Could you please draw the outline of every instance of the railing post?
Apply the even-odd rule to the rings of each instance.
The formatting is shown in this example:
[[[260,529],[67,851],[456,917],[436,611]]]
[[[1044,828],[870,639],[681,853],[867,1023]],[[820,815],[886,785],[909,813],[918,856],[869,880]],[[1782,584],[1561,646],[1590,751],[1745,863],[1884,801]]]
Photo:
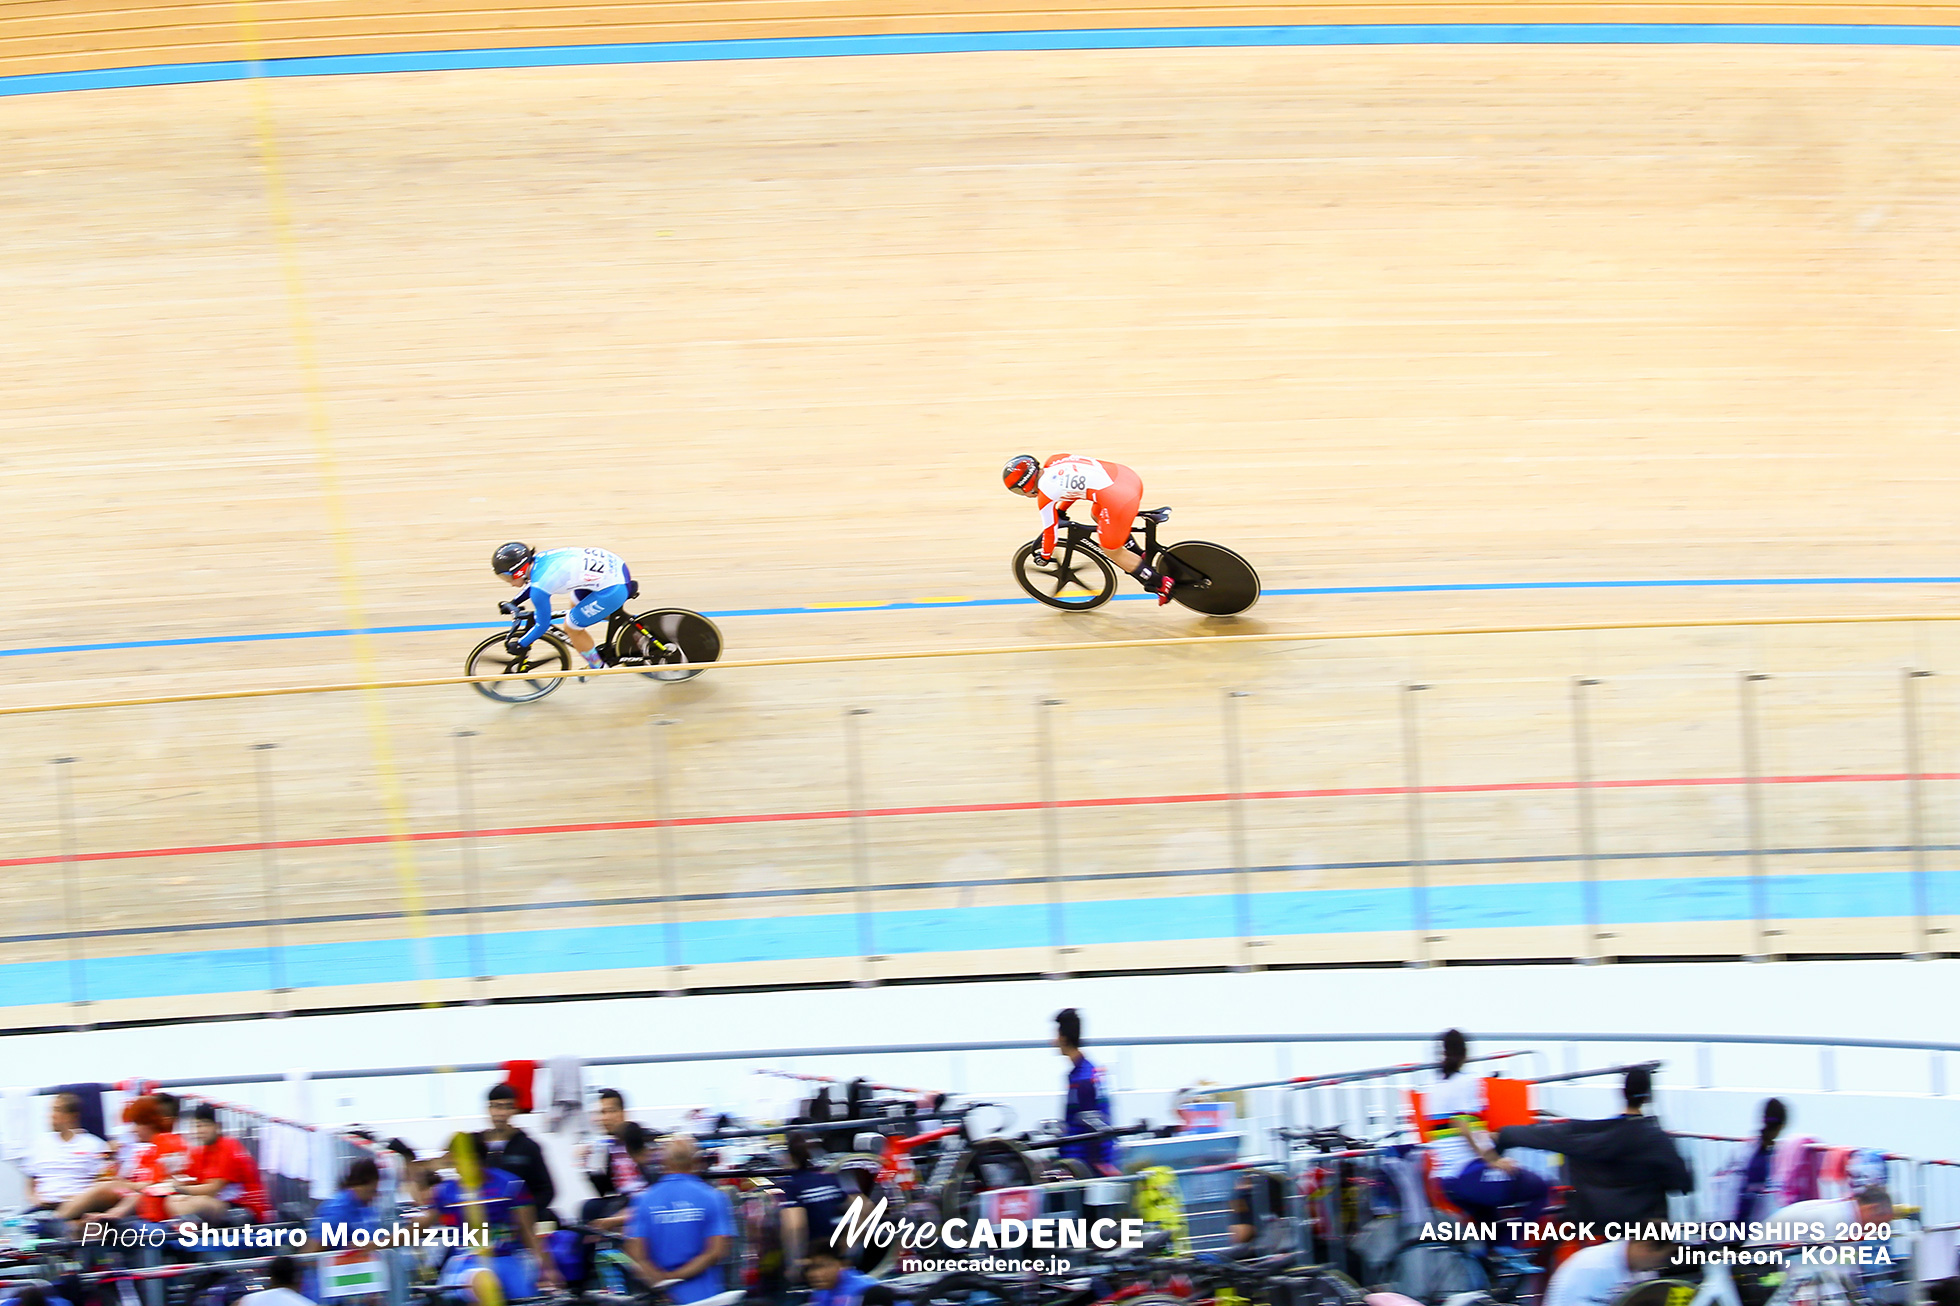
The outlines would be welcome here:
[[[1919,681],[1933,673],[1907,668],[1901,671],[1901,706],[1906,754],[1909,848],[1913,910],[1916,924],[1914,945],[1907,955],[1928,960],[1938,954],[1933,942],[1936,931],[1932,924],[1926,853],[1924,806],[1924,774],[1921,745]]]
[[[263,884],[262,888],[265,901],[269,994],[282,999],[292,991],[286,977],[283,950],[283,916],[276,829],[270,770],[270,752],[277,747],[272,743],[259,743],[252,746],[254,754]],[[280,1001],[276,1015],[286,1015],[290,1001]]]
[[[1697,1070],[1700,1089],[1713,1089],[1713,1050],[1711,1045],[1704,1043],[1696,1044]]]
[[[1769,937],[1780,932],[1768,929],[1768,888],[1765,877],[1765,845],[1756,685],[1770,678],[1765,674],[1744,672],[1739,677],[1739,711],[1742,754],[1745,779],[1745,798],[1753,937],[1750,960],[1771,960]]]
[[[1604,950],[1601,945],[1607,936],[1601,930],[1597,868],[1597,836],[1594,800],[1590,732],[1586,688],[1601,683],[1598,679],[1575,676],[1571,682],[1571,714],[1582,877],[1583,940],[1578,959],[1587,963],[1600,961]]]
[[[1835,1066],[1835,1049],[1830,1046],[1820,1046],[1818,1050],[1820,1087],[1822,1092],[1831,1093],[1837,1091],[1837,1084]]]
[[[1428,894],[1428,868],[1424,822],[1420,747],[1415,696],[1429,685],[1405,681],[1398,696],[1401,724],[1405,778],[1405,821],[1411,873],[1411,913],[1416,949],[1415,966],[1424,967],[1431,965],[1431,945],[1439,940],[1431,934]]]
[[[662,717],[654,720],[652,732],[655,812],[662,885],[665,963],[670,975],[668,993],[676,995],[686,992],[685,976],[688,968],[684,956],[684,941],[679,918],[678,874],[679,864],[671,811],[670,761],[666,729],[679,723],[674,719]]]
[[[1242,972],[1253,970],[1253,950],[1257,945],[1253,937],[1249,876],[1250,864],[1244,791],[1243,763],[1238,701],[1250,695],[1244,691],[1226,691],[1222,700],[1227,783],[1229,792],[1230,830],[1234,870],[1235,924],[1240,946],[1240,959],[1234,970]]]
[[[1050,710],[1063,704],[1063,700],[1050,698],[1037,702],[1037,765],[1040,784],[1045,860],[1044,883],[1048,905],[1051,958],[1049,978],[1065,976],[1068,969],[1064,903],[1061,897],[1062,859],[1054,768],[1052,726]]]
[[[875,964],[882,959],[875,954],[875,941],[870,889],[868,829],[859,721],[870,709],[855,706],[844,712],[846,747],[846,782],[851,815],[851,833],[855,907],[859,953],[863,969],[861,976],[854,984],[861,987],[875,985]]]
[[[477,731],[460,729],[455,731],[455,780],[457,808],[462,839],[461,860],[469,970],[473,987],[489,982],[481,932],[478,851],[478,836],[473,807],[472,773],[468,741],[477,735]],[[488,999],[479,986],[472,992],[471,1005],[483,1005]]]
[[[59,757],[51,760],[56,798],[58,830],[63,882],[64,914],[68,939],[71,1003],[75,1009],[79,1028],[85,1030],[93,1027],[84,1019],[89,1005],[86,971],[86,951],[83,944],[80,899],[76,858],[72,786],[67,769],[78,760],[72,757]]]

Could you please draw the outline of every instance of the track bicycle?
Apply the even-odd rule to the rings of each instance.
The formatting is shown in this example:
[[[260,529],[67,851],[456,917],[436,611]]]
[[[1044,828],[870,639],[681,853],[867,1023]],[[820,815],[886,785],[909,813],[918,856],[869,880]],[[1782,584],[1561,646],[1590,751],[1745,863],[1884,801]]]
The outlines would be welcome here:
[[[721,635],[714,623],[700,613],[676,608],[654,609],[631,616],[622,608],[609,617],[604,638],[598,646],[611,666],[650,667],[641,674],[652,680],[675,682],[690,679],[704,669],[700,664],[717,660],[723,648]],[[521,656],[510,653],[506,644],[530,631],[534,615],[518,602],[499,602],[498,610],[512,618],[508,631],[485,638],[466,657],[465,674],[471,676],[568,672],[578,665],[575,653],[561,634],[563,613],[551,613],[549,627]],[[471,686],[486,697],[506,704],[532,703],[555,691],[569,676],[561,674],[525,680],[477,681]]]
[[[1224,616],[1245,612],[1259,599],[1261,591],[1258,575],[1246,558],[1219,544],[1193,540],[1160,546],[1155,529],[1171,517],[1170,507],[1141,511],[1130,531],[1145,562],[1172,576],[1171,599],[1205,615]],[[1093,523],[1076,522],[1062,515],[1057,524],[1057,550],[1046,568],[1033,561],[1040,538],[1023,545],[1014,556],[1011,569],[1024,591],[1043,604],[1067,611],[1088,611],[1112,599],[1118,584],[1118,569],[1093,541],[1098,529]]]

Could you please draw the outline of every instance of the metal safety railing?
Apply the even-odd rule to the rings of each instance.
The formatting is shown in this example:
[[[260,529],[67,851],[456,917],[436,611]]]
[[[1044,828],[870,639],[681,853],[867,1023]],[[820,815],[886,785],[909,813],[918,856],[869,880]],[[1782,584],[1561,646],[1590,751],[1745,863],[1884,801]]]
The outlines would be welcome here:
[[[582,1067],[644,1066],[754,1060],[1052,1050],[1052,1041],[1042,1039],[958,1040],[793,1048],[721,1049],[605,1056],[581,1059]],[[1476,1032],[1483,1041],[1546,1044],[1672,1044],[1755,1047],[1779,1046],[1825,1050],[1840,1048],[1920,1051],[1938,1054],[1960,1052],[1960,1042],[1816,1036],[1697,1034],[1629,1032]],[[1220,1034],[1112,1036],[1097,1038],[1096,1049],[1226,1046],[1277,1046],[1395,1043],[1434,1044],[1436,1033],[1400,1031],[1281,1034]],[[487,1061],[308,1071],[310,1080],[344,1080],[466,1073],[502,1073],[507,1063]],[[285,1082],[285,1074],[263,1072],[192,1079],[156,1080],[163,1088],[208,1088]],[[1304,1081],[1298,1077],[1286,1077],[1251,1085],[1204,1089],[1208,1092],[1235,1091],[1239,1087],[1280,1087]],[[1384,1069],[1381,1073],[1405,1073],[1433,1067],[1434,1063],[1411,1062]],[[1501,1054],[1506,1057],[1544,1054],[1519,1049]],[[1945,1084],[1937,1080],[1928,1093],[1943,1097]],[[36,1089],[42,1095],[60,1091],[58,1086]],[[1551,1074],[1546,1083],[1562,1078]]]
[[[412,939],[365,983],[457,984],[457,991],[402,993],[403,1001],[525,998],[499,975],[538,974],[542,931],[594,910],[624,915],[651,932],[633,951],[648,992],[686,991],[706,965],[778,959],[727,946],[722,916],[752,914],[758,925],[822,914],[823,957],[867,982],[910,977],[886,913],[955,898],[1014,914],[1009,925],[980,932],[934,927],[945,953],[1014,948],[1040,973],[1065,974],[1084,965],[1082,917],[1120,884],[1132,897],[1113,918],[1143,917],[1174,896],[1206,966],[1318,963],[1296,940],[1322,940],[1343,959],[1425,963],[1522,956],[1591,960],[1648,956],[1937,955],[1960,905],[1930,863],[1945,849],[1938,787],[1960,776],[1932,755],[1948,744],[1929,728],[1953,696],[1920,667],[1841,674],[1853,726],[1808,768],[1782,769],[1780,674],[1694,671],[1697,697],[1657,724],[1641,677],[1549,676],[1533,681],[1528,774],[1451,783],[1451,695],[1498,693],[1495,681],[1436,679],[1354,687],[1307,684],[1278,661],[1252,666],[1233,688],[1167,683],[1152,693],[1181,710],[1181,739],[1220,764],[1206,791],[1148,796],[1075,789],[1061,749],[1084,729],[1083,706],[1030,695],[1026,720],[989,716],[976,753],[1029,755],[921,802],[916,768],[888,795],[873,781],[880,733],[907,760],[944,738],[899,710],[865,708],[878,686],[845,689],[793,739],[836,784],[835,803],[797,812],[722,811],[745,786],[693,795],[690,775],[742,773],[739,744],[694,737],[673,717],[648,723],[652,764],[596,797],[522,782],[541,823],[502,829],[477,820],[475,796],[513,778],[497,744],[515,720],[456,709],[467,725],[423,732],[414,753],[338,739],[339,780],[378,788],[371,810],[315,803],[321,731],[310,724],[272,726],[272,701],[312,695],[468,686],[467,676],[279,687],[0,708],[4,721],[67,713],[66,755],[50,764],[51,802],[9,859],[36,901],[0,943],[30,957],[7,996],[20,1007],[70,1007],[75,1025],[94,1024],[105,1001],[173,995],[173,967],[143,962],[157,939],[210,938],[226,952],[208,966],[283,1014],[305,993],[346,982],[332,949],[405,928]],[[728,660],[716,673],[973,657],[1099,657],[1119,651],[1614,631],[1882,626],[1960,620],[1940,613],[1880,616],[1486,626],[1449,629],[1279,633]],[[130,734],[170,738],[212,782],[205,820],[223,820],[223,836],[169,827],[169,847],[98,831],[148,828],[149,814],[111,820],[91,808],[91,783],[121,787]],[[1118,807],[1152,820],[1173,812],[1220,850],[1153,870],[1072,871],[1072,813]],[[1030,848],[1002,839],[1011,873],[925,873],[918,857],[880,848],[881,823],[931,821],[988,845],[978,820],[1026,812]],[[100,877],[158,858],[227,859],[223,891],[176,899],[139,922],[106,915]],[[727,826],[784,843],[844,844],[763,884],[725,885],[708,861],[728,855],[706,836]],[[1311,762],[1279,745],[1320,692],[1351,694],[1372,754]],[[496,862],[504,844],[540,836],[583,849],[593,887],[540,883]],[[1825,827],[1777,798],[1794,784],[1882,786],[1887,797]],[[1525,842],[1497,833],[1488,806],[1522,794],[1557,804],[1556,819]],[[1664,921],[1669,892],[1696,897],[1697,928],[1635,943],[1636,921]],[[1130,958],[1097,957],[1096,969],[1152,969],[1167,936],[1139,926]],[[1523,923],[1500,908],[1495,889],[1542,883],[1544,910]],[[1314,898],[1336,888],[1354,919],[1328,935]],[[1705,756],[1663,775],[1686,727]],[[1368,818],[1328,833],[1325,803],[1348,804]],[[209,729],[199,712],[228,702],[250,710]],[[456,819],[435,829],[408,816],[454,809]],[[281,785],[279,769],[305,767],[307,790]],[[1521,923],[1534,927],[1529,945],[1499,936]],[[562,969],[579,970],[579,948],[565,945]],[[626,859],[653,872],[614,877]],[[1679,818],[1655,825],[1656,802]]]

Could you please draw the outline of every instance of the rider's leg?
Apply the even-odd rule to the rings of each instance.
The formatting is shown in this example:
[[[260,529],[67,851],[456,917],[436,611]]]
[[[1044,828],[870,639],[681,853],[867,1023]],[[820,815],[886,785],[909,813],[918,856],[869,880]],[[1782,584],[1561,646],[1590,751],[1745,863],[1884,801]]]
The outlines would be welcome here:
[[[595,592],[573,606],[565,618],[566,634],[573,647],[583,656],[588,666],[596,668],[606,664],[596,651],[596,643],[590,631],[626,603],[629,589],[625,584],[618,584]]]
[[[1105,555],[1120,568],[1134,577],[1144,589],[1158,595],[1160,604],[1169,601],[1170,579],[1151,566],[1130,545],[1131,530],[1142,502],[1143,485],[1140,478],[1128,469],[1123,469],[1125,474],[1094,494],[1094,513],[1098,528],[1096,540]]]
[[[479,1268],[470,1277],[471,1296],[476,1306],[503,1306],[506,1300],[499,1274],[488,1268]]]

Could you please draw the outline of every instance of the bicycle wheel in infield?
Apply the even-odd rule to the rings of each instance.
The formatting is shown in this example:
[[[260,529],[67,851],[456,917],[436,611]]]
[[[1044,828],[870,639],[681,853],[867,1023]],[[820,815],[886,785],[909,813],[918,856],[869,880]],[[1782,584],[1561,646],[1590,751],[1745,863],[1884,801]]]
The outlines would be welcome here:
[[[1255,1296],[1254,1301],[1262,1300],[1270,1306],[1363,1306],[1365,1295],[1352,1279],[1338,1271],[1321,1267],[1312,1267],[1275,1276],[1268,1284],[1264,1292]]]
[[[1625,1290],[1613,1299],[1612,1306],[1690,1306],[1699,1291],[1699,1284],[1686,1280],[1670,1278],[1651,1280]]]
[[[1176,583],[1171,595],[1174,601],[1206,615],[1225,616],[1243,612],[1255,604],[1261,593],[1259,577],[1248,561],[1230,549],[1206,541],[1183,541],[1163,549],[1164,565]]]
[[[1035,542],[1022,545],[1013,558],[1012,571],[1024,591],[1045,605],[1068,611],[1086,611],[1105,604],[1114,595],[1117,584],[1116,569],[1097,549],[1085,544],[1059,548],[1053,562],[1045,568],[1034,563]]]
[[[866,1210],[884,1201],[893,1219],[905,1201],[903,1193],[894,1186],[881,1183],[878,1178],[882,1165],[881,1157],[866,1153],[838,1153],[825,1158],[823,1169],[836,1176],[847,1203],[862,1198]],[[896,1241],[881,1249],[874,1243],[861,1248],[859,1269],[866,1273],[876,1274],[894,1263],[901,1249]]]
[[[622,659],[640,659],[649,662],[701,663],[717,661],[723,646],[721,635],[714,623],[698,613],[680,609],[658,609],[634,616],[623,626],[617,639],[617,652]],[[699,674],[703,668],[697,666],[670,670],[654,670],[641,673],[649,678],[670,682],[682,681]]]
[[[1458,1293],[1488,1290],[1488,1278],[1476,1258],[1458,1244],[1435,1241],[1413,1241],[1400,1248],[1387,1268],[1387,1281],[1391,1290],[1433,1306]]]
[[[571,669],[574,664],[571,649],[555,634],[542,635],[531,647],[522,666],[505,648],[506,634],[500,633],[486,639],[473,649],[466,660],[465,674],[471,676],[496,675],[527,671],[559,672]],[[472,688],[486,697],[505,704],[518,704],[536,701],[551,693],[564,683],[563,676],[543,679],[473,683]]]
[[[965,1216],[979,1193],[996,1189],[1033,1186],[1037,1182],[1035,1165],[1029,1155],[1019,1144],[1007,1139],[992,1138],[977,1140],[961,1153],[940,1196],[942,1210],[948,1219]]]

